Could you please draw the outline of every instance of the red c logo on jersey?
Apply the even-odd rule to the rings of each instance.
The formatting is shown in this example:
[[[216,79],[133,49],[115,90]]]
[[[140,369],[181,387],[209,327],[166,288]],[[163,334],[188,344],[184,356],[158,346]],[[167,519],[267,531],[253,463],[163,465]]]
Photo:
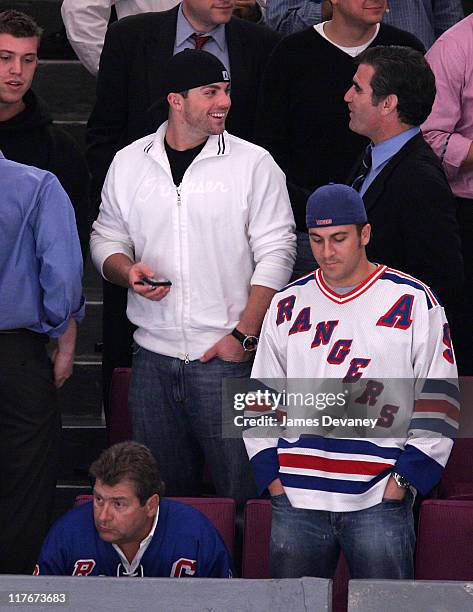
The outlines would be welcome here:
[[[184,558],[180,558],[180,559],[174,562],[172,566],[170,577],[176,577],[191,576],[195,574],[197,565],[196,560],[192,560]]]

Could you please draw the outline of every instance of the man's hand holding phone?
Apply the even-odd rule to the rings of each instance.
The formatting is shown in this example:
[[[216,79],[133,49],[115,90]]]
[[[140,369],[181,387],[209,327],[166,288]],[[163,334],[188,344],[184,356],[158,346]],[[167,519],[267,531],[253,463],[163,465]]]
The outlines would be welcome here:
[[[138,294],[153,301],[161,301],[169,292],[172,284],[169,280],[156,277],[154,271],[148,266],[142,262],[138,262],[131,266],[128,272],[128,279],[129,287]]]

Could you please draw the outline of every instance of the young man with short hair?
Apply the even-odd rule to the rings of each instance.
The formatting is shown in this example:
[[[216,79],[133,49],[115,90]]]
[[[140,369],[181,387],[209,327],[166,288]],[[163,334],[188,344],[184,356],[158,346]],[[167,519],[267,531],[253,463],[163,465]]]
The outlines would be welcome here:
[[[96,102],[88,123],[88,159],[93,179],[93,198],[98,210],[101,188],[115,153],[130,143],[155,131],[168,118],[166,105],[156,106],[155,102],[162,95],[165,82],[165,66],[172,57],[186,49],[203,49],[218,58],[225,66],[232,79],[232,109],[227,118],[227,127],[231,133],[241,138],[253,141],[257,94],[264,67],[273,48],[280,39],[280,35],[263,25],[253,23],[231,16],[237,0],[216,1],[212,0],[183,0],[179,5],[168,11],[148,13],[126,17],[111,25],[107,31],[98,74]],[[123,289],[103,281],[103,396],[106,418],[110,382],[114,368],[131,365],[133,328],[126,316],[126,294]]]
[[[272,297],[290,278],[295,249],[292,216],[283,174],[266,150],[225,132],[225,121],[230,108],[230,77],[223,63],[206,51],[186,50],[172,57],[166,68],[164,90],[169,108],[169,120],[160,126],[157,132],[139,140],[117,153],[103,188],[101,208],[91,236],[91,255],[97,268],[107,280],[128,289],[128,318],[138,326],[134,336],[136,345],[129,399],[134,438],[148,445],[156,457],[172,495],[200,495],[203,457],[208,465],[218,495],[232,497],[242,506],[254,489],[242,439],[222,438],[222,425],[227,413],[221,383],[228,378],[248,377],[263,317]],[[168,286],[152,286],[155,278],[169,281]]]
[[[310,403],[310,393],[302,404],[288,403],[283,423],[263,428],[256,427],[245,431],[245,441],[260,494],[267,488],[272,496],[271,577],[284,578],[306,576],[333,577],[341,548],[347,560],[352,578],[413,579],[414,533],[412,510],[414,489],[425,495],[438,483],[450,452],[459,419],[459,396],[454,356],[444,310],[428,287],[410,275],[367,260],[366,251],[371,231],[360,194],[349,186],[333,184],[319,188],[309,198],[306,216],[313,254],[321,268],[287,286],[274,297],[266,316],[251,378],[280,385],[295,392],[315,388],[327,399],[324,408]],[[336,405],[324,388],[339,390]],[[303,415],[295,429],[290,418]],[[264,412],[275,415],[270,406]]]
[[[34,92],[31,87],[38,63],[38,51],[42,30],[30,16],[15,10],[0,11],[0,149],[7,159],[43,169],[55,174],[71,200],[74,210],[83,256],[87,253],[89,232],[89,174],[85,158],[74,139],[66,132],[55,125],[45,103]]]

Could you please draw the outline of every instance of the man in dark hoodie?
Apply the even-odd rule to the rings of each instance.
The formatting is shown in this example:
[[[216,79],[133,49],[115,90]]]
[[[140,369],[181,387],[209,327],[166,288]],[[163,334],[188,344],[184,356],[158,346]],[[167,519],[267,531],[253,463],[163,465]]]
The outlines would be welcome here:
[[[37,53],[42,31],[32,18],[25,14],[14,10],[7,10],[0,13],[0,149],[7,159],[47,170],[56,175],[73,204],[83,257],[87,250],[89,230],[89,175],[86,161],[74,139],[68,134],[53,124],[52,119],[43,101],[38,98],[30,88],[38,62]]]

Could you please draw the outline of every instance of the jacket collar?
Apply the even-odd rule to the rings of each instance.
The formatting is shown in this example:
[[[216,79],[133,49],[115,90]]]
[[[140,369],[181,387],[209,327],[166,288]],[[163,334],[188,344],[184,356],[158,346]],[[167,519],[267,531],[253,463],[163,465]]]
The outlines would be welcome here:
[[[400,162],[413,151],[414,151],[420,147],[425,146],[425,142],[421,133],[419,133],[413,137],[393,156],[372,182],[363,196],[366,210],[368,211],[374,206],[384,189],[386,181]]]
[[[228,132],[224,131],[221,135],[210,135],[205,145],[202,150],[196,158],[196,160],[212,157],[218,157],[225,156],[230,154],[230,140]],[[164,145],[164,139],[167,129],[168,122],[166,121],[160,126],[152,139],[144,147],[144,152],[152,157],[155,161],[162,162],[163,159],[167,159],[167,156]]]

